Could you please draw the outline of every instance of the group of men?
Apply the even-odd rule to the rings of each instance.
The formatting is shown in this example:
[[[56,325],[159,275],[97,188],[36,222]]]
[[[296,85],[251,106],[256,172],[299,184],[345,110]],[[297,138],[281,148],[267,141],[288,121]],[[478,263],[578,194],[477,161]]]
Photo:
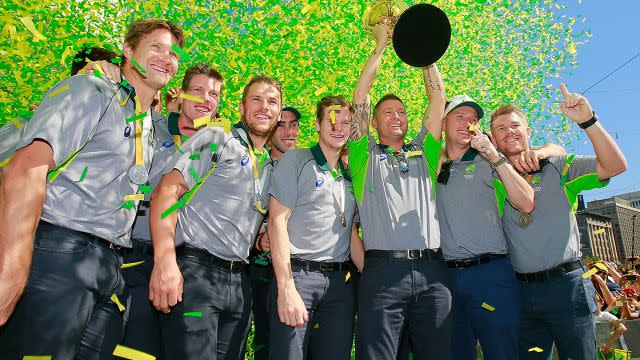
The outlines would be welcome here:
[[[179,63],[175,47],[185,46],[181,27],[161,19],[132,22],[125,37],[121,64],[113,81],[106,76],[80,75],[65,79],[48,91],[31,120],[26,124],[4,171],[0,192],[0,348],[7,359],[50,355],[55,359],[109,359],[118,343],[163,359],[243,359],[252,313],[255,325],[254,347],[256,359],[349,359],[355,334],[357,359],[397,359],[405,346],[415,359],[474,359],[478,340],[487,359],[548,359],[554,342],[562,359],[595,359],[594,317],[596,296],[582,264],[574,210],[578,192],[600,186],[627,167],[623,154],[602,127],[585,98],[562,87],[561,112],[584,129],[594,145],[595,157],[572,156],[553,144],[531,150],[526,115],[515,105],[502,105],[490,115],[491,138],[477,128],[485,111],[466,94],[448,98],[436,64],[422,69],[429,106],[417,136],[407,142],[408,121],[404,102],[392,93],[381,98],[372,109],[369,94],[391,32],[384,24],[374,28],[376,44],[356,85],[352,104],[341,96],[327,96],[318,101],[314,122],[319,141],[310,148],[295,149],[301,112],[283,106],[280,84],[268,76],[256,76],[245,86],[239,108],[241,120],[233,124],[217,117],[224,82],[221,74],[206,63],[187,68],[181,89],[169,96],[172,112],[166,120],[151,107],[155,96],[174,77]],[[371,135],[369,124],[377,130],[378,141]]]

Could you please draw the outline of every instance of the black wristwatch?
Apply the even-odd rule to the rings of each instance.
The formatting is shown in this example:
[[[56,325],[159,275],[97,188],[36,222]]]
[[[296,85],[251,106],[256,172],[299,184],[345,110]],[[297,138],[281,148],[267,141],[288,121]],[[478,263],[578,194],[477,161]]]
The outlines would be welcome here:
[[[504,155],[500,155],[500,159],[490,165],[494,168],[496,168],[501,165],[507,162],[507,160],[505,156]]]
[[[593,112],[593,117],[589,120],[582,123],[578,124],[582,129],[587,129],[598,121],[598,118],[595,112]]]

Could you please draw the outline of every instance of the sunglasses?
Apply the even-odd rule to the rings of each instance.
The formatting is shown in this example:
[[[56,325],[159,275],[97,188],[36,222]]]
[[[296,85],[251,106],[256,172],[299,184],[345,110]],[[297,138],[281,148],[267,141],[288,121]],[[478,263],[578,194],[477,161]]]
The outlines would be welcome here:
[[[437,177],[437,182],[446,185],[449,179],[451,167],[453,161],[451,160],[447,160],[442,164],[441,169]]]

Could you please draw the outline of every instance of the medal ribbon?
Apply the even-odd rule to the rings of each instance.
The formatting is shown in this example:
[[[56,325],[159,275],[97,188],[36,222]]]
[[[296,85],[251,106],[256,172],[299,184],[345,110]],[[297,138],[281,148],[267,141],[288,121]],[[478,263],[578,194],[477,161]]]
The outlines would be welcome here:
[[[255,195],[257,196],[261,196],[262,191],[266,178],[264,177],[260,180],[258,165],[258,161],[253,149],[253,145],[250,143],[248,143],[248,148],[252,164]]]
[[[144,167],[143,146],[142,138],[143,128],[143,124],[144,118],[139,121],[134,121],[135,131],[135,157],[136,165],[140,165],[140,166]],[[142,109],[137,95],[134,99],[135,103],[135,111],[136,115],[142,114]]]
[[[344,198],[344,176],[343,178],[343,182],[338,182],[337,180],[338,176],[338,172],[332,169],[331,171],[332,179],[333,180],[330,185],[333,197],[335,201],[338,205],[341,224],[344,217],[344,209],[345,205]],[[334,191],[336,186],[338,186],[339,191]],[[335,193],[338,192],[339,196]]]

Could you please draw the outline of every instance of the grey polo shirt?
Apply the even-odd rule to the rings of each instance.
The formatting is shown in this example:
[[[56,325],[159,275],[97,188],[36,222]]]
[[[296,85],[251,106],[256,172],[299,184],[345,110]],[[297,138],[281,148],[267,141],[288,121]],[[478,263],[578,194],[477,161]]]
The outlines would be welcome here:
[[[179,209],[176,233],[176,245],[186,243],[194,247],[205,250],[216,256],[227,260],[248,262],[249,252],[264,218],[262,214],[252,208],[251,197],[254,192],[254,179],[252,161],[248,148],[251,140],[240,121],[231,128],[230,134],[226,134],[222,127],[208,127],[200,130],[181,146],[184,154],[177,152],[167,173],[175,169],[181,172],[190,192],[184,195],[191,200]],[[273,165],[266,149],[263,159],[263,165],[259,167],[259,181],[264,183],[260,199],[266,209],[268,205],[268,197]],[[216,166],[212,169],[212,156],[218,159]]]
[[[293,149],[286,152],[274,171],[270,194],[284,206],[292,210],[287,226],[291,248],[291,257],[305,260],[318,261],[341,262],[346,260],[350,253],[350,242],[356,207],[353,189],[348,172],[339,161],[341,172],[336,174],[332,171],[319,145],[317,144],[309,149]],[[346,226],[341,225],[339,200],[343,202]]]
[[[577,207],[577,195],[582,191],[606,186],[608,181],[599,181],[596,171],[597,167],[597,159],[593,157],[568,155],[551,158],[544,162],[541,170],[532,174],[530,181],[535,193],[535,208],[532,214],[531,225],[523,229],[519,224],[519,212],[507,203],[505,207],[503,219],[503,227],[507,237],[511,262],[515,271],[519,273],[530,273],[546,270],[577,259],[581,258],[579,232],[574,213]]]
[[[2,169],[8,162],[13,155],[15,151],[23,130],[25,125],[30,121],[30,117],[26,118],[21,117],[17,117],[17,121],[18,121],[22,124],[22,128],[18,128],[13,122],[9,122],[0,128],[0,172]]]
[[[358,140],[349,142],[349,156],[350,168],[354,190],[358,203],[358,210],[362,226],[365,250],[376,249],[386,250],[429,249],[436,249],[440,247],[440,233],[435,206],[435,181],[441,145],[424,127],[412,142],[402,147],[409,169],[406,173],[400,170],[400,163],[390,147],[377,144],[368,132]]]
[[[471,148],[461,158],[451,162],[448,178],[445,185],[446,171],[444,164],[438,179],[443,181],[437,183],[437,201],[438,215],[443,253],[445,260],[459,260],[472,258],[484,254],[507,254],[507,245],[502,226],[501,216],[506,198],[506,192],[496,173],[485,159],[475,149]]]
[[[144,190],[145,197],[144,201],[140,202],[135,221],[133,225],[131,236],[134,239],[147,243],[151,242],[149,223],[150,207],[150,197],[151,193],[159,183],[164,171],[169,165],[170,161],[175,153],[177,145],[169,132],[167,121],[162,115],[154,112],[152,117],[154,129],[154,153],[150,171],[148,187]]]
[[[139,187],[129,180],[128,171],[135,163],[135,136],[134,125],[126,120],[135,116],[134,91],[128,83],[113,84],[103,77],[99,78],[92,75],[78,75],[66,79],[55,85],[45,96],[30,122],[26,124],[16,149],[29,145],[36,139],[42,139],[51,146],[56,170],[49,174],[46,189],[46,195],[41,220],[74,230],[90,233],[121,246],[130,247],[130,232],[136,213],[135,202],[132,207],[125,208],[124,196],[138,193]],[[149,170],[153,152],[153,137],[149,135],[152,119],[148,116],[138,121],[144,124],[143,141],[143,151],[146,159],[145,166]],[[120,104],[117,94],[126,103]],[[80,182],[85,169],[86,175]],[[57,177],[52,177],[58,171]]]

